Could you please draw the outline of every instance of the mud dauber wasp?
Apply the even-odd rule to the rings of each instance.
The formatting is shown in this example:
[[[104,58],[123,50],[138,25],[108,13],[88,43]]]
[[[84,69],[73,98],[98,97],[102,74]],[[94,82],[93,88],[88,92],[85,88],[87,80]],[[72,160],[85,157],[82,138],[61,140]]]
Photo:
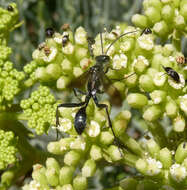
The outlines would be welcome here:
[[[87,92],[84,92],[79,89],[75,88],[73,90],[76,97],[78,92],[79,93],[86,96],[84,101],[77,103],[66,103],[60,104],[57,106],[56,113],[56,128],[59,124],[59,120],[58,109],[61,107],[71,108],[76,107],[80,107],[75,116],[74,122],[74,126],[77,133],[80,135],[82,134],[86,126],[87,115],[86,114],[86,109],[88,105],[91,98],[92,98],[95,104],[98,108],[105,109],[107,116],[108,122],[114,137],[114,143],[120,148],[124,147],[124,146],[116,136],[113,129],[111,120],[109,114],[108,107],[106,104],[102,104],[98,102],[98,100],[97,95],[100,94],[104,93],[101,89],[104,75],[107,73],[110,68],[109,66],[110,58],[107,54],[112,45],[121,38],[126,35],[140,31],[142,33],[139,35],[146,34],[151,34],[151,29],[147,28],[142,31],[138,30],[127,32],[117,37],[108,47],[106,51],[107,52],[104,52],[103,45],[102,33],[100,33],[101,46],[102,54],[95,57],[96,64],[89,68],[89,70],[85,73],[88,74],[87,81]],[[90,53],[91,57],[93,54],[91,47],[91,46],[94,42],[95,41],[90,38],[88,38],[88,48],[91,52]],[[124,78],[125,79],[132,75],[132,74]],[[84,72],[83,75],[85,74]]]

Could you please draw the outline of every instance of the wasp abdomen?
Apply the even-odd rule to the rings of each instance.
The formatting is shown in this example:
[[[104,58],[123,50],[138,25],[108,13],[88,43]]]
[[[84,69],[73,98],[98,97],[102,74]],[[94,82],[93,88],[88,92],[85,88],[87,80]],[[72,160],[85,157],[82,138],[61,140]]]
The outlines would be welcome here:
[[[79,109],[75,116],[74,124],[76,132],[80,135],[81,135],[84,130],[86,126],[86,107],[83,107]]]

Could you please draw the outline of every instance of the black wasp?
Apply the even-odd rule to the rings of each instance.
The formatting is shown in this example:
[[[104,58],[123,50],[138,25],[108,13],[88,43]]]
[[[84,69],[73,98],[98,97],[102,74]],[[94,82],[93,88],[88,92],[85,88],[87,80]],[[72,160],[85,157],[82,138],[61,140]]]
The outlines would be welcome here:
[[[163,69],[166,71],[167,75],[171,77],[176,83],[180,83],[180,77],[178,73],[173,69],[170,67],[164,67],[162,64]]]
[[[60,104],[57,106],[56,113],[56,128],[59,124],[59,121],[58,108],[62,107],[71,108],[76,107],[80,107],[75,116],[74,122],[74,126],[77,133],[80,135],[82,134],[86,126],[87,115],[86,114],[86,109],[91,98],[92,98],[94,102],[98,108],[105,109],[107,116],[108,122],[112,132],[115,140],[115,144],[119,147],[124,147],[124,145],[119,141],[114,132],[109,114],[108,107],[106,104],[102,104],[98,102],[97,94],[102,94],[103,92],[100,87],[103,87],[103,78],[109,69],[109,66],[110,58],[107,54],[107,53],[112,45],[118,40],[122,37],[128,34],[137,32],[140,30],[134,30],[136,31],[127,32],[117,37],[108,47],[105,53],[104,52],[103,47],[102,36],[101,32],[100,34],[102,53],[101,55],[95,57],[96,64],[89,68],[89,70],[85,73],[89,74],[87,78],[87,90],[88,91],[84,92],[79,89],[75,88],[73,90],[76,97],[78,92],[79,93],[86,96],[84,101],[77,103],[66,103]],[[90,38],[88,38],[88,47],[90,51],[91,49],[92,51],[91,46],[95,41]],[[140,34],[146,33],[145,34],[151,33],[151,29],[144,29],[144,32]],[[91,50],[90,54],[93,55],[93,53]]]

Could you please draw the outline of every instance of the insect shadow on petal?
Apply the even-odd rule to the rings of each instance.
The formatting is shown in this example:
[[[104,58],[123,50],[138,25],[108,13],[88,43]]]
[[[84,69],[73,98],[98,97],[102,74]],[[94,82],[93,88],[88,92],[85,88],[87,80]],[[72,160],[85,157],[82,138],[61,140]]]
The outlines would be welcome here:
[[[90,99],[93,99],[94,102],[97,107],[101,109],[105,109],[107,116],[108,123],[114,137],[114,143],[117,145],[120,152],[121,156],[123,155],[120,150],[120,148],[124,148],[124,146],[122,142],[116,136],[112,126],[112,122],[110,118],[109,113],[108,105],[100,103],[99,102],[97,96],[99,94],[101,94],[105,92],[101,90],[101,87],[103,87],[103,78],[110,68],[109,66],[110,60],[110,56],[107,55],[107,54],[109,50],[115,42],[116,42],[121,38],[126,35],[140,31],[142,36],[143,33],[147,34],[151,33],[151,29],[144,29],[143,32],[139,30],[136,30],[124,33],[116,38],[108,47],[105,53],[104,51],[103,44],[102,33],[100,33],[100,38],[102,54],[97,56],[94,58],[93,49],[92,51],[92,46],[95,42],[93,38],[88,37],[87,42],[88,40],[88,49],[90,50],[90,54],[95,60],[96,63],[91,67],[90,66],[89,70],[84,73],[83,72],[84,80],[75,79],[77,80],[75,81],[81,81],[81,84],[85,82],[87,83],[86,86],[86,91],[83,91],[77,88],[73,89],[75,95],[76,97],[78,93],[84,95],[85,95],[85,100],[78,103],[66,103],[60,104],[57,106],[56,113],[56,127],[59,126],[59,120],[58,109],[62,107],[69,108],[80,107],[80,108],[75,115],[74,123],[74,127],[76,131],[79,135],[81,135],[85,129],[87,120],[86,109],[89,103]],[[57,132],[57,139],[58,137],[58,130]]]

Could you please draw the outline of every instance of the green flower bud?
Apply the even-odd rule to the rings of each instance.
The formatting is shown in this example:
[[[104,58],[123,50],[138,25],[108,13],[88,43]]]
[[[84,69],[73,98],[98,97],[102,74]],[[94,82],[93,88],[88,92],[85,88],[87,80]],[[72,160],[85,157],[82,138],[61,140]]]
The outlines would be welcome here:
[[[62,63],[61,64],[62,71],[65,72],[70,73],[72,71],[73,67],[73,63],[67,59],[63,59]]]
[[[70,147],[71,149],[80,150],[84,151],[86,148],[86,143],[84,139],[80,138],[76,138],[75,140],[70,143]]]
[[[129,87],[135,87],[137,85],[138,79],[137,75],[132,73],[130,73],[125,75],[124,76],[125,84]]]
[[[148,25],[148,20],[146,16],[138,14],[136,14],[132,16],[132,23],[138,27],[142,28],[146,28]]]
[[[112,145],[107,149],[107,153],[109,154],[113,161],[118,161],[122,159],[122,157],[118,147],[113,145]]]
[[[73,183],[73,189],[76,190],[86,190],[87,188],[87,179],[85,177],[81,176],[78,176],[74,178]]]
[[[101,159],[102,157],[102,152],[100,147],[95,145],[92,145],[91,149],[90,150],[90,156],[92,159],[97,161]],[[103,131],[101,134],[102,136]],[[105,131],[104,133],[106,133]]]
[[[164,149],[161,149],[159,153],[158,158],[162,163],[163,164],[163,168],[168,169],[169,169],[169,168],[172,164],[172,153],[166,148],[162,148]]]
[[[184,111],[185,114],[187,114],[187,95],[183,95],[185,96],[180,97],[180,107],[182,111]]]
[[[73,188],[71,184],[67,184],[62,187],[61,189],[59,189],[59,190],[73,190]],[[58,190],[58,189],[57,189]]]
[[[184,30],[185,26],[185,21],[183,16],[181,15],[177,15],[174,19],[174,24],[176,28],[180,30]]]
[[[96,170],[96,164],[94,160],[90,159],[86,161],[83,166],[82,171],[82,176],[86,177],[90,177],[94,175]]]
[[[47,150],[51,153],[59,155],[64,154],[67,150],[67,148],[65,147],[61,147],[61,144],[58,142],[50,142],[47,147]]]
[[[173,21],[174,13],[174,8],[169,5],[165,5],[162,9],[161,14],[163,19],[164,19],[166,23],[171,23]]]
[[[155,106],[151,106],[146,109],[143,114],[143,118],[148,121],[154,121],[158,119],[161,115],[162,114],[161,109],[159,106],[153,105]]]
[[[136,165],[135,166],[138,171],[143,174],[146,175],[148,167],[148,165],[146,161],[147,160],[142,159],[138,159],[136,162]]]
[[[187,149],[186,142],[184,142],[180,144],[177,148],[175,155],[175,159],[177,163],[182,163],[183,161],[187,156]]]
[[[143,155],[143,151],[140,145],[137,141],[125,134],[122,135],[124,136],[120,137],[120,139],[124,144],[126,146],[134,153],[137,155],[141,156]]]
[[[50,78],[56,79],[60,77],[61,73],[61,67],[57,64],[50,64],[46,67],[46,71],[48,75],[49,73]]]
[[[161,72],[159,72],[155,74],[153,78],[153,83],[154,81],[155,86],[161,87],[164,86],[164,85],[166,81],[166,75],[162,75],[165,73]]]
[[[100,135],[100,140],[99,138],[100,143],[104,145],[108,145],[112,143],[114,139],[114,136],[108,131],[102,131]]]
[[[148,101],[147,97],[142,94],[136,93],[132,93],[127,96],[127,101],[130,106],[134,108],[141,108],[145,106],[146,104],[147,106]]]
[[[15,177],[14,174],[14,172],[12,171],[5,171],[1,176],[1,184],[4,184],[6,186],[10,186],[12,182],[14,177]]]
[[[36,181],[43,185],[46,185],[48,183],[47,180],[46,176],[45,173],[46,175],[46,170],[42,165],[38,164],[37,164],[33,166],[33,169],[32,178]]]
[[[47,170],[48,169],[52,168],[55,169],[56,172],[59,173],[60,167],[58,162],[53,158],[47,158],[46,163]]]
[[[126,55],[124,54],[118,54],[120,55],[116,54],[115,54],[113,58],[112,64],[113,68],[113,69],[118,70],[120,69],[127,68],[127,59],[128,59]]]
[[[99,123],[97,123],[97,122],[92,120],[90,123],[89,127],[86,128],[86,131],[89,136],[93,138],[98,136],[99,135],[101,130],[100,127]]]
[[[183,1],[181,1],[180,9],[180,13],[184,18],[186,22],[187,20],[187,2]]]
[[[146,142],[147,148],[151,156],[157,158],[158,154],[159,154],[160,148],[158,144],[152,139],[151,139]]]
[[[63,76],[62,76],[57,80],[56,85],[57,89],[61,90],[66,88],[70,81],[69,77]]]
[[[138,56],[138,58],[133,61],[134,69],[136,73],[140,74],[144,72],[147,66],[149,66],[149,61],[143,56]]]
[[[59,182],[58,175],[58,174],[55,169],[56,168],[47,168],[45,173],[47,180],[48,184],[52,186],[57,186]]]
[[[143,50],[143,54],[144,54],[148,56],[150,56],[151,52],[151,51],[154,47],[153,35],[152,37],[152,35],[144,34],[140,36],[139,36],[137,40],[138,46],[140,48],[140,52],[138,52],[137,51],[137,55],[138,53],[142,54],[142,52]]]
[[[83,70],[79,67],[73,67],[73,74],[75,78],[76,76],[76,78],[80,76],[82,73],[83,75]]]
[[[164,102],[166,98],[166,92],[161,90],[154,90],[151,94],[150,92],[150,96],[154,103],[154,104],[158,104]]]
[[[155,88],[152,77],[148,75],[144,75],[146,74],[142,75],[141,75],[139,79],[139,82],[140,86],[144,91],[149,92],[153,91]]]
[[[36,69],[35,74],[36,79],[43,81],[49,81],[50,77],[50,76],[47,72],[45,67],[40,67]]]
[[[158,9],[159,10],[161,10],[162,6],[162,4],[160,0],[144,0],[143,2],[143,6],[145,10],[150,7],[154,7]]]
[[[84,48],[78,47],[75,52],[75,57],[79,60],[80,60],[86,57],[88,52],[88,49]]]
[[[67,55],[72,55],[74,52],[75,48],[72,43],[69,42],[65,47],[62,47],[62,52]]]
[[[81,157],[81,155],[77,152],[73,150],[65,154],[64,159],[64,163],[68,165],[69,166],[74,166],[78,164]]]
[[[185,119],[181,116],[177,116],[173,121],[173,130],[177,132],[183,132],[185,128],[186,124],[185,123]]]
[[[159,22],[161,18],[160,12],[161,11],[154,7],[149,7],[145,10],[145,14],[148,18],[150,22],[154,23]]]
[[[170,99],[166,104],[165,106],[166,114],[170,117],[172,118],[176,116],[178,112],[178,107],[174,100]]]
[[[120,46],[120,50],[122,50],[122,52],[127,52],[131,51],[134,47],[135,43],[135,40],[132,38],[127,38],[129,39],[125,39],[125,40]]]
[[[74,168],[70,166],[71,167],[67,166],[65,166],[61,168],[59,175],[59,182],[61,186],[62,184],[62,186],[66,184],[70,184],[72,181],[74,172]]]
[[[87,34],[84,28],[82,27],[78,27],[75,32],[75,42],[78,44],[84,45],[85,44],[86,46],[87,42]]]
[[[153,30],[157,35],[161,37],[164,37],[168,34],[169,30],[168,32],[168,27],[166,23],[164,22],[166,21],[162,21],[155,23],[155,25],[153,26]]]

